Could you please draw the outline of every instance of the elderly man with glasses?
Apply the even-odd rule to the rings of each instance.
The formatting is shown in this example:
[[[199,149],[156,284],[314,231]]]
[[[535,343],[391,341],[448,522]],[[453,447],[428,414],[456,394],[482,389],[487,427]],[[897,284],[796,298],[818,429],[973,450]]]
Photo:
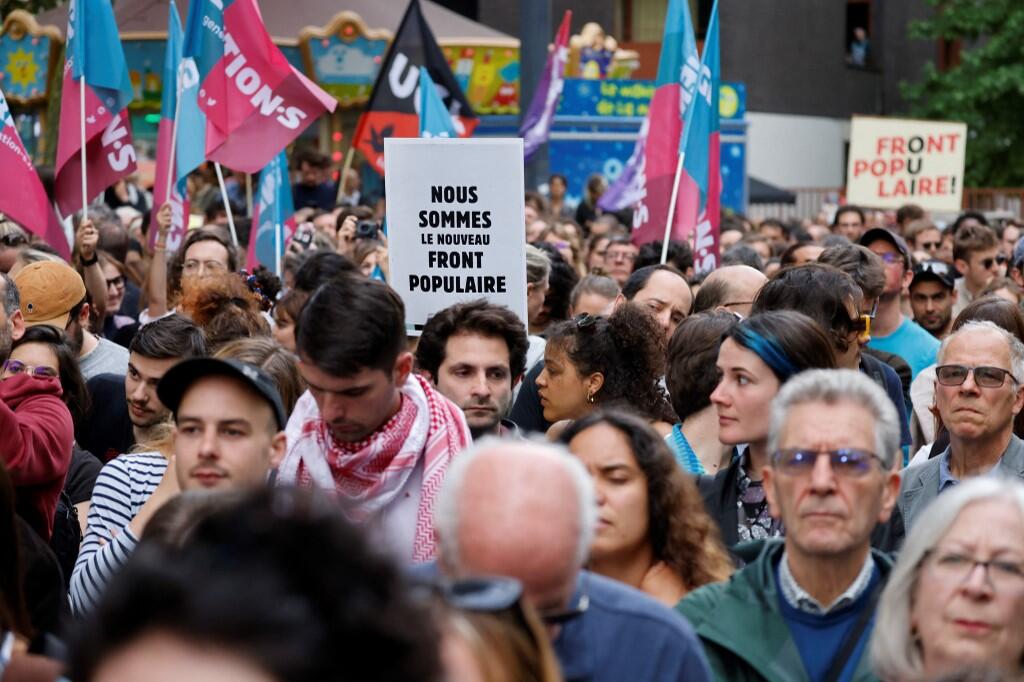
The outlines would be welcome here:
[[[892,567],[888,556],[869,547],[874,525],[887,522],[895,505],[900,476],[893,469],[898,457],[900,430],[896,410],[882,388],[855,370],[813,370],[800,374],[786,383],[772,403],[768,445],[771,456],[762,478],[771,514],[786,527],[785,539],[765,542],[759,554],[729,581],[699,588],[681,601],[677,609],[690,620],[703,643],[716,680],[789,682],[812,680],[872,680],[867,652],[876,601]]]
[[[994,475],[1006,477],[1024,477],[1024,442],[1013,434],[1014,419],[1024,406],[1024,393],[1020,381],[1024,374],[1024,344],[1010,333],[988,321],[969,322],[945,339],[939,351],[936,369],[935,401],[941,420],[950,433],[950,445],[944,452],[922,464],[908,469],[904,475],[899,504],[908,533],[923,509],[944,490],[967,478],[982,475]]]

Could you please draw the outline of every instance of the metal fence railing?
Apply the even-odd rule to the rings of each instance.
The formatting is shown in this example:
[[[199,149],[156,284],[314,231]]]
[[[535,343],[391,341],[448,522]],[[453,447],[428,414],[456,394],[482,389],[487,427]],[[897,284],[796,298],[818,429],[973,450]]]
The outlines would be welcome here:
[[[825,188],[792,188],[787,190],[796,196],[796,202],[792,204],[749,204],[747,216],[755,221],[770,217],[784,220],[814,218],[827,206],[833,211],[843,193],[843,188],[827,187]],[[962,205],[964,210],[974,210],[989,213],[998,213],[1024,217],[1024,188],[965,188]]]

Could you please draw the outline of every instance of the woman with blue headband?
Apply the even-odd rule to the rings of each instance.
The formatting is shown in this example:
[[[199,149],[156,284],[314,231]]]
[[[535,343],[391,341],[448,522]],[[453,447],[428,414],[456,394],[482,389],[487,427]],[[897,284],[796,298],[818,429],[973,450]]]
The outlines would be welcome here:
[[[770,404],[784,383],[798,372],[814,368],[835,368],[836,363],[830,340],[817,324],[803,314],[791,311],[774,311],[756,314],[736,324],[725,334],[716,363],[720,379],[710,398],[718,414],[720,443],[737,446],[738,454],[729,466],[713,477],[702,477],[699,484],[709,513],[719,524],[724,542],[729,548],[740,542],[774,537],[783,534],[779,523],[771,517],[762,484],[762,470],[768,463],[767,444]]]

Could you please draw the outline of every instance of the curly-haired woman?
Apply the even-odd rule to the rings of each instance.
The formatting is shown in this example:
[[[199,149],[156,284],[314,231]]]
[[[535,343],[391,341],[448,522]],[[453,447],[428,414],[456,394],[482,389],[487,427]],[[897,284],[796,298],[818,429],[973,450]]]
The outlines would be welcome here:
[[[688,592],[706,584],[727,579],[732,571],[732,563],[721,542],[717,526],[704,509],[701,497],[692,478],[683,473],[661,437],[640,418],[621,411],[598,410],[574,422],[560,437],[587,467],[594,481],[597,494],[599,520],[591,550],[589,568],[595,572],[636,587],[672,607]]]
[[[644,417],[664,436],[670,432],[675,416],[660,382],[664,367],[664,334],[650,315],[634,304],[622,304],[608,319],[584,314],[549,327],[545,356],[545,367],[536,381],[545,419],[550,422],[580,419],[600,406],[627,405]]]

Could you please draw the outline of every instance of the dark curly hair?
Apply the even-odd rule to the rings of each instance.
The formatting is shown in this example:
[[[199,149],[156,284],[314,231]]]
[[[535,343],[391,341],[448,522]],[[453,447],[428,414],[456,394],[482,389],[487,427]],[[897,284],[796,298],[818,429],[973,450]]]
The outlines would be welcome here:
[[[733,564],[722,543],[718,527],[705,510],[703,500],[693,478],[683,473],[664,441],[642,418],[621,410],[605,410],[601,409],[575,421],[559,437],[566,444],[589,428],[605,424],[619,431],[629,441],[631,453],[646,481],[648,502],[648,537],[654,557],[664,562],[680,576],[689,591],[707,584],[725,580],[732,574]]]
[[[142,542],[106,591],[95,610],[74,627],[68,662],[69,678],[84,682],[91,679],[107,660],[152,632],[161,632],[199,646],[209,646],[246,661],[273,679],[307,682],[339,678],[339,660],[344,660],[344,678],[381,681],[440,679],[438,635],[428,610],[413,601],[398,566],[372,548],[363,534],[346,520],[338,506],[299,488],[269,487],[247,493],[239,502],[212,509],[192,528],[184,545],[177,549],[158,542]]]
[[[558,322],[568,318],[572,290],[579,281],[579,275],[571,264],[567,263],[559,251],[551,244],[544,242],[533,244],[546,253],[550,260],[549,284],[544,303],[544,308],[547,312],[548,323]]]
[[[711,405],[710,396],[718,384],[719,379],[716,364],[718,353],[723,337],[738,321],[732,313],[710,311],[690,316],[681,322],[668,343],[667,355],[666,384],[673,408],[680,422],[684,421],[690,416]]]
[[[89,413],[91,402],[90,395],[81,371],[77,353],[73,350],[64,331],[49,325],[35,325],[26,328],[22,337],[13,343],[12,350],[29,343],[37,343],[49,346],[57,358],[59,367],[57,367],[62,393],[62,400],[69,410],[76,428],[82,425],[85,417]]]
[[[563,350],[580,375],[600,373],[604,376],[603,386],[594,396],[596,402],[606,405],[622,404],[631,406],[647,418],[673,423],[677,420],[659,382],[664,370],[665,346],[664,335],[653,318],[636,304],[624,303],[608,318],[585,315],[555,325],[548,330],[547,343]]]
[[[827,333],[836,352],[840,354],[845,353],[850,345],[850,334],[855,321],[851,319],[847,305],[852,301],[856,307],[861,301],[861,291],[851,276],[835,267],[818,263],[809,263],[805,265],[783,269],[762,286],[755,298],[751,313],[786,310],[802,313],[816,322],[821,329]]]
[[[436,313],[429,318],[422,331],[415,353],[416,368],[428,373],[436,383],[440,366],[445,361],[446,345],[450,336],[457,334],[475,334],[504,340],[509,352],[510,372],[513,382],[525,372],[526,356],[529,344],[526,329],[521,320],[508,308],[490,303],[483,298],[473,301],[455,304]]]

